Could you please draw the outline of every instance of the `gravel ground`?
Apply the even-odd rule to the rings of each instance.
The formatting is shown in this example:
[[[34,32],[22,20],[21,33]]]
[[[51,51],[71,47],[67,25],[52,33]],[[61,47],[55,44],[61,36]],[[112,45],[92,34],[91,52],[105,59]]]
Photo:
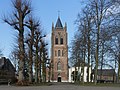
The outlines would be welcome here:
[[[0,90],[120,90],[120,87],[99,87],[89,86],[85,86],[71,85],[58,85],[44,86],[25,86],[19,87],[21,86],[14,86],[0,85]]]

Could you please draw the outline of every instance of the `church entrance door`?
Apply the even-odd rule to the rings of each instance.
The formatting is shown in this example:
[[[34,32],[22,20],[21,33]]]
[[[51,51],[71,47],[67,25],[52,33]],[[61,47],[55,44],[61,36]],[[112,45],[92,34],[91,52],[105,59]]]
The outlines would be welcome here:
[[[58,77],[58,82],[61,82],[61,77]]]

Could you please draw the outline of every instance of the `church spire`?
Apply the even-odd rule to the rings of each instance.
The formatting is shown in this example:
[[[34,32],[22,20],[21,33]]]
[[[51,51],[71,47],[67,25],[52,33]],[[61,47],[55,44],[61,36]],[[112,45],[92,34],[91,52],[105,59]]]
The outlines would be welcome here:
[[[61,21],[59,15],[56,23],[55,28],[63,28]]]

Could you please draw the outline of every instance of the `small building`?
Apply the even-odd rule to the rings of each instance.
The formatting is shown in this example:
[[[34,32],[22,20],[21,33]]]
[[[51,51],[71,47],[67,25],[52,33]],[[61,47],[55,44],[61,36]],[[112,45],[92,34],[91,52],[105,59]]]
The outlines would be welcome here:
[[[107,82],[115,82],[116,80],[116,74],[115,69],[101,69],[103,70],[99,69],[98,68],[97,81],[98,82],[104,82],[102,83]]]
[[[15,80],[15,69],[13,65],[12,64],[9,59],[6,59],[5,57],[1,57],[3,58],[0,58],[0,83],[6,83],[10,80],[12,82],[16,81]]]
[[[86,82],[87,82],[88,75],[87,74],[89,70],[89,83],[91,81],[90,77],[91,79],[91,68],[90,66],[88,71],[88,66],[85,62],[84,67],[84,76],[83,74],[82,63],[83,63],[82,61],[79,65],[77,62],[77,64],[70,68],[69,69],[69,82],[73,82],[72,83],[76,81],[76,79],[80,81],[82,81],[82,75],[85,83]]]

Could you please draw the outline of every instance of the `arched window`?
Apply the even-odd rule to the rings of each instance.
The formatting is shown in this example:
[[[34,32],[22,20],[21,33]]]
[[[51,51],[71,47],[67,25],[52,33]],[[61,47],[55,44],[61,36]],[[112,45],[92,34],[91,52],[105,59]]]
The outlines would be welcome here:
[[[61,63],[59,61],[57,64],[57,70],[60,71],[61,69]]]
[[[55,44],[58,44],[58,38],[56,36],[55,40]]]
[[[60,40],[60,44],[63,44],[63,38],[61,36]]]
[[[60,50],[58,50],[58,56],[60,56]]]

